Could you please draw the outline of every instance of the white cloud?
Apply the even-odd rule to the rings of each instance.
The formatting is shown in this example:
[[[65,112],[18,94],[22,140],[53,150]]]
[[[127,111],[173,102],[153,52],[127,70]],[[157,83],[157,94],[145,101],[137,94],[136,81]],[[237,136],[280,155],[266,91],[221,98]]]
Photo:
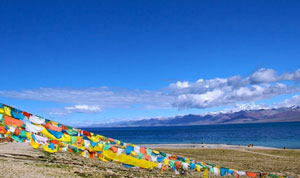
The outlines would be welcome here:
[[[248,102],[255,101],[268,98],[271,98],[282,94],[293,93],[297,91],[300,91],[300,87],[288,87],[283,84],[276,84],[274,85],[253,85],[249,87],[239,87],[241,88],[226,87],[209,91],[202,93],[194,94],[196,93],[190,94],[182,94],[177,97],[177,101],[173,105],[180,108],[206,108],[220,106],[231,105],[236,104],[240,102]]]
[[[30,89],[19,91],[8,91],[0,90],[0,96],[4,97],[20,99],[25,99],[63,103],[71,106],[52,113],[61,114],[68,112],[99,112],[108,108],[129,108],[139,106],[145,109],[162,109],[174,107],[181,109],[196,108],[206,108],[231,105],[232,106],[241,103],[251,102],[274,97],[284,94],[292,94],[300,91],[299,83],[296,82],[300,80],[300,68],[295,72],[287,72],[280,75],[277,75],[275,70],[262,68],[246,77],[242,77],[238,75],[226,78],[200,79],[195,82],[183,81],[179,81],[172,83],[167,87],[160,90],[148,91],[150,90],[133,90],[119,89],[104,87],[75,89],[77,88],[48,88]],[[287,82],[283,83],[283,81],[296,81],[294,82]]]
[[[234,76],[227,78],[218,78],[206,80],[200,79],[193,83],[189,81],[189,86],[184,88],[180,87],[175,87],[174,88],[175,84],[170,84],[170,93],[174,96],[176,96],[176,101],[172,104],[180,109],[191,108],[205,108],[237,104],[243,102],[251,102],[274,97],[279,95],[286,94],[290,94],[295,93],[300,91],[300,87],[296,82],[287,84],[282,83],[282,81],[298,81],[300,78],[300,69],[293,73],[284,73],[279,76],[276,75],[276,71],[272,69],[265,69],[263,68],[244,78],[240,76]]]
[[[287,107],[296,106],[300,106],[300,95],[295,95],[293,96],[291,97],[293,98],[286,99],[282,102],[278,104],[277,105],[277,106],[282,107]]]
[[[288,72],[283,74],[278,78],[281,80],[286,80],[295,81],[299,81],[300,79],[300,69],[299,69],[294,73],[290,73]]]
[[[185,88],[189,87],[189,82],[187,81],[182,81],[184,82],[178,81],[174,84],[171,84],[170,87],[179,88]]]
[[[79,105],[67,106],[63,108],[56,108],[48,109],[49,113],[49,115],[62,116],[68,115],[72,113],[97,113],[102,112],[102,109],[98,106],[93,105],[77,104]]]
[[[276,71],[272,69],[268,69],[262,68],[255,72],[251,75],[250,74],[250,79],[251,83],[260,83],[273,82],[278,81],[277,77],[276,76]]]
[[[275,82],[284,81],[282,80],[289,81],[299,81],[300,79],[300,69],[296,70],[297,71],[293,73],[289,72],[283,73],[282,75],[278,76],[276,75],[276,71],[272,69],[268,69],[262,68],[255,72],[251,75],[249,77],[250,82],[253,83],[262,83]]]
[[[223,96],[224,92],[220,90],[212,90],[214,91],[209,91],[205,93],[201,94],[182,94],[177,97],[177,103],[174,103],[174,106],[176,106],[180,108],[205,108],[214,106],[219,99]]]
[[[69,88],[49,88],[31,89],[19,91],[0,91],[0,96],[19,99],[27,99],[41,101],[55,102],[76,105],[81,105],[96,106],[102,109],[109,108],[128,108],[134,105],[138,104],[148,106],[149,108],[152,106],[157,108],[162,107],[170,107],[172,102],[173,102],[172,97],[167,95],[161,91],[134,90],[116,89],[105,87],[100,87],[98,88],[85,88],[81,89]],[[76,108],[77,110],[80,108]]]
[[[81,105],[75,105],[73,106],[65,107],[65,109],[67,112],[71,112],[86,113],[94,113],[101,112],[101,108],[99,106],[95,106]]]

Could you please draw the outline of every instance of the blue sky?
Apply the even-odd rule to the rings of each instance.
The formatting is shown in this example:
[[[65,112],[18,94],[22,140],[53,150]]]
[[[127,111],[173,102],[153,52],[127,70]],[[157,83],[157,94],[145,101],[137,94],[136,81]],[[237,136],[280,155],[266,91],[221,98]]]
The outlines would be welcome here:
[[[2,78],[0,88],[0,102],[71,125],[80,125],[87,123],[111,122],[121,120],[172,116],[193,113],[197,114],[245,105],[258,107],[298,103],[300,66],[300,1],[178,1],[174,0],[166,1],[56,1],[21,1],[5,0],[0,2],[0,57]],[[241,76],[235,80],[233,86],[231,76]]]

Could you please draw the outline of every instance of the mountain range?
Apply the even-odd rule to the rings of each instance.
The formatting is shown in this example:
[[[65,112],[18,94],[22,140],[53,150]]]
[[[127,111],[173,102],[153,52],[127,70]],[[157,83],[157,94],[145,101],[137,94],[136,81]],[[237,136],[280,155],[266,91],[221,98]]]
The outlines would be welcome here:
[[[142,127],[153,126],[176,126],[199,125],[227,124],[253,123],[279,122],[295,122],[300,121],[300,106],[294,106],[292,107],[287,107],[267,109],[244,110],[233,112],[221,113],[212,113],[200,115],[190,114],[182,116],[178,116],[165,118],[156,118],[146,119],[131,121],[123,121],[111,123],[97,125],[93,125],[93,127],[139,127],[144,126]]]

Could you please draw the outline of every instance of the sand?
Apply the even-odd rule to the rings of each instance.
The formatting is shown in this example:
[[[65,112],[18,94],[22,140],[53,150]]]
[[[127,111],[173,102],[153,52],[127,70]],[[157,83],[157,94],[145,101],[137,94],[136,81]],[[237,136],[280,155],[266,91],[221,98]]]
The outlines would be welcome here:
[[[90,159],[81,157],[80,155],[63,152],[52,154],[45,152],[41,149],[35,150],[26,143],[0,143],[0,167],[1,177],[26,177],[30,178],[37,177],[93,177],[97,178],[146,177],[183,177],[178,175],[175,175],[173,171],[166,171],[162,176],[157,169],[152,170],[148,170],[133,168],[125,168],[120,164],[112,162],[104,162],[97,159]],[[202,161],[220,165],[221,166],[233,168],[241,170],[260,171],[264,171],[270,173],[282,174],[297,177],[300,175],[300,150],[286,150],[262,147],[264,148],[257,147],[251,148],[236,146],[211,145],[191,147],[186,145],[147,145],[158,150],[183,156]],[[202,177],[201,173],[191,171],[184,177]],[[211,173],[209,177],[214,177]]]
[[[143,144],[140,146],[155,148],[210,148],[217,149],[215,148],[228,149],[246,149],[250,148],[261,149],[279,149],[277,148],[269,147],[259,146],[255,146],[251,147],[240,145],[236,145],[218,144]]]

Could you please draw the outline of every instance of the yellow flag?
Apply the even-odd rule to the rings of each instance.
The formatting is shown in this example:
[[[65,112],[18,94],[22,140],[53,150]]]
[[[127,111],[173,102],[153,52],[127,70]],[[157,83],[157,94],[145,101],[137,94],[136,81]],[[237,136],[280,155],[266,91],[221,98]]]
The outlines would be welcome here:
[[[96,142],[96,143],[100,141],[99,138],[100,137],[95,136],[91,136],[89,137],[88,137],[91,141]]]
[[[155,150],[152,150],[154,154],[159,154],[159,152]]]
[[[168,166],[169,164],[169,159],[166,158],[163,160],[164,164],[164,165]]]
[[[26,137],[28,140],[31,139],[31,133],[30,132],[26,132]]]
[[[132,150],[131,155],[135,157],[137,154],[137,153],[133,151]]]
[[[204,178],[208,178],[208,169],[207,167],[204,171],[203,176]]]
[[[164,166],[162,164],[160,172],[162,175],[164,170],[163,169]]]
[[[43,146],[43,148],[46,152],[53,153],[57,152],[57,149],[55,149],[53,150],[48,147],[49,144],[47,142],[47,144]]]
[[[118,162],[123,163],[134,166],[143,168],[148,169],[159,166],[158,165],[158,163],[156,163],[148,161],[141,159],[135,158],[131,156],[123,154],[122,154],[118,156],[117,157],[117,153],[115,153],[110,150],[106,150],[102,152],[104,153],[103,154],[104,158],[113,160]]]
[[[34,139],[30,139],[31,146],[35,149],[38,149],[40,145],[33,140]]]
[[[196,164],[196,169],[199,173],[201,170],[201,169],[200,165]]]
[[[65,134],[59,139],[57,138],[53,135],[45,128],[42,126],[40,126],[44,128],[43,129],[40,133],[42,133],[44,136],[53,140],[64,142],[68,142],[67,143],[71,142],[71,136],[66,134]]]
[[[5,106],[4,107],[4,112],[7,116],[11,116],[11,109],[9,107]]]

